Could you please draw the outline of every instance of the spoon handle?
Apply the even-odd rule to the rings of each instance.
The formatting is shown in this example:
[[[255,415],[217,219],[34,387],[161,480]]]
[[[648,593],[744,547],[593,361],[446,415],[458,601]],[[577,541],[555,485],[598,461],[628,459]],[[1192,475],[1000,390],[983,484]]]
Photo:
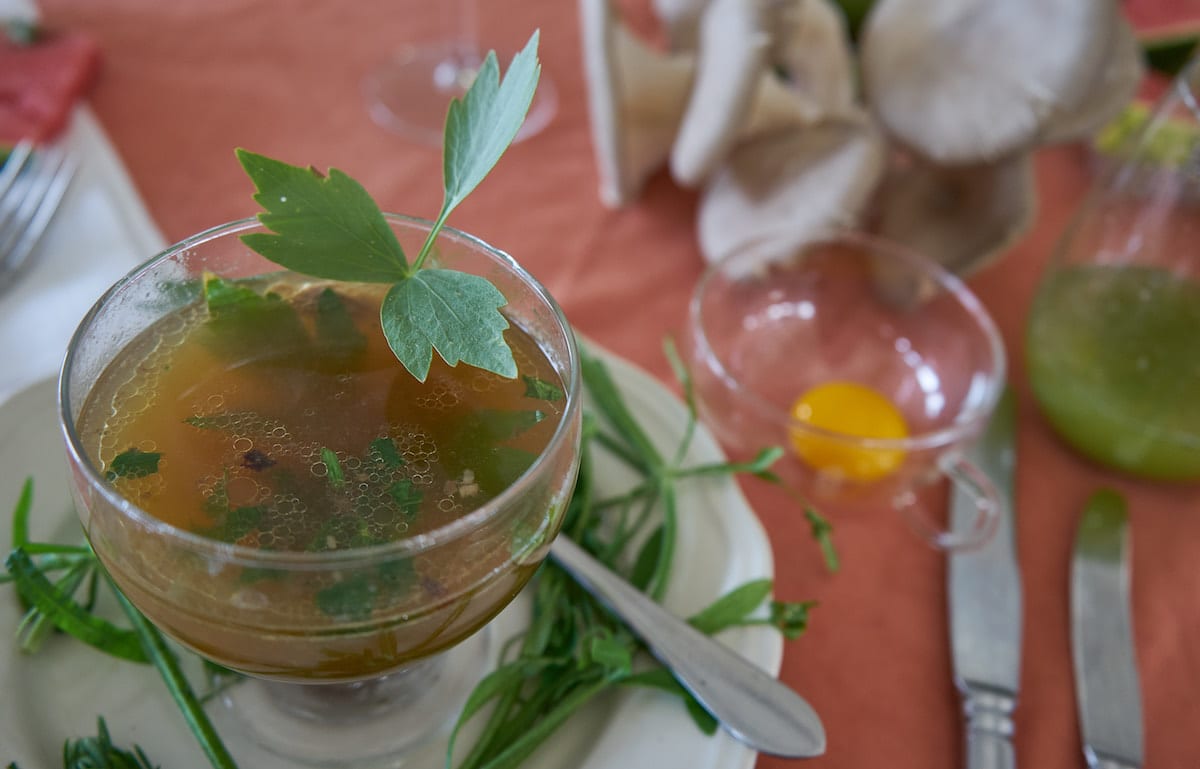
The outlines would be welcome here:
[[[825,734],[819,716],[797,693],[718,642],[674,616],[588,554],[566,536],[558,536],[552,545],[550,555],[580,584],[630,627],[645,642],[654,656],[672,672],[679,682],[713,715],[732,736],[757,751],[788,758],[808,758],[825,752]]]

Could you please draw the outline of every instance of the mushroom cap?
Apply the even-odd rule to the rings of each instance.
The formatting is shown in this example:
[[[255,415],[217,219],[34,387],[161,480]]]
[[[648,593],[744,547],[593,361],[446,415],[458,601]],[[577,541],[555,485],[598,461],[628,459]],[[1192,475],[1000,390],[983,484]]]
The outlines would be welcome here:
[[[762,249],[760,256],[769,260],[819,236],[832,227],[852,224],[865,206],[883,172],[886,154],[884,138],[872,121],[865,119],[832,119],[813,126],[792,126],[738,145],[708,183],[700,200],[697,225],[700,245],[705,258],[712,262],[753,244]]]
[[[1037,208],[1032,159],[1030,153],[1021,153],[995,162],[967,167],[941,167],[917,160],[910,164],[893,164],[880,188],[875,204],[874,231],[881,236],[925,255],[959,275],[967,275],[979,269],[1001,253],[1028,229]]]
[[[1043,131],[1042,141],[1047,143],[1071,141],[1089,137],[1118,116],[1135,97],[1145,71],[1141,46],[1131,25],[1122,17],[1118,17],[1115,24],[1106,63],[1093,78],[1080,104],[1056,112]]]
[[[891,134],[923,156],[944,164],[972,164],[1008,156],[1030,145],[1059,106],[1080,104],[1095,72],[1102,68],[1118,12],[1113,0],[877,0],[864,24],[860,47],[865,89],[871,107]]]
[[[712,0],[702,16],[695,77],[690,98],[671,153],[670,165],[673,176],[680,185],[687,187],[698,186],[720,162],[738,139],[738,131],[750,109],[765,63],[769,38],[765,30],[765,13],[761,0]]]
[[[580,15],[585,76],[587,82],[592,141],[599,179],[599,196],[604,204],[611,207],[624,205],[636,198],[647,176],[666,162],[687,99],[695,63],[691,56],[664,56],[655,52],[632,35],[616,17],[608,0],[580,0]]]

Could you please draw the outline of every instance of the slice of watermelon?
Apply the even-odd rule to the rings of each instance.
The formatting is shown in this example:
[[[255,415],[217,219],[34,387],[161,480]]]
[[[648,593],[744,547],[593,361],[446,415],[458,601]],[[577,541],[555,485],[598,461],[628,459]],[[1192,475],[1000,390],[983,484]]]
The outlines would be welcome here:
[[[33,45],[19,45],[0,37],[0,144],[13,144],[24,138],[46,141],[55,137],[65,126],[72,107],[87,91],[95,80],[100,66],[100,49],[90,38],[80,32],[44,33]]]

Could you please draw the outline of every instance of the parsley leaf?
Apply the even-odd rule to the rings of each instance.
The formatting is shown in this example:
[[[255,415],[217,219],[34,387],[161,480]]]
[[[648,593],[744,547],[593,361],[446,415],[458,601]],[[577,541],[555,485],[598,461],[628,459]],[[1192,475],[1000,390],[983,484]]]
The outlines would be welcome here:
[[[516,376],[517,368],[510,349],[504,341],[503,332],[508,326],[507,319],[497,310],[507,301],[497,288],[484,278],[463,272],[443,269],[426,269],[393,286],[384,299],[381,311],[382,326],[390,346],[397,357],[418,380],[424,381],[428,374],[434,348],[449,365],[455,365],[460,361],[511,378]]]
[[[558,401],[563,399],[565,395],[561,389],[553,384],[532,376],[526,375],[522,377],[526,385],[525,397],[530,398],[549,401]]]
[[[131,448],[114,457],[106,473],[106,479],[111,482],[119,478],[139,478],[157,473],[161,452],[145,452],[135,448]]]
[[[406,464],[394,442],[390,437],[382,437],[374,440],[370,443],[368,453],[370,457],[390,468],[395,468]]]
[[[251,233],[240,238],[246,245],[266,258],[291,270],[316,277],[347,281],[391,283],[409,276],[409,266],[399,242],[375,202],[360,184],[339,170],[331,168],[327,177],[312,169],[295,166],[238,148],[235,153],[256,187],[255,201],[266,210],[257,217],[272,233]]]
[[[388,487],[387,492],[406,518],[411,521],[418,514],[423,498],[423,493],[414,487],[410,479],[401,479]]]
[[[308,335],[293,306],[276,293],[261,294],[245,281],[228,280],[209,274],[204,278],[203,295],[210,315],[205,324],[203,342],[231,359],[260,354],[262,350],[270,350],[281,356],[309,347]]]

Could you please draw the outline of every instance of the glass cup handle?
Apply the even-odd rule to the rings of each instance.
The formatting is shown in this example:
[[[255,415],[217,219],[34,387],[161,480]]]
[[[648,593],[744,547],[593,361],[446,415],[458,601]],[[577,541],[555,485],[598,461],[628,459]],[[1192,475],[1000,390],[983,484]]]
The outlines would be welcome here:
[[[948,518],[951,527],[943,528],[936,523],[936,519],[918,499],[915,493],[908,489],[895,497],[895,506],[905,517],[914,530],[936,548],[948,551],[963,550],[981,546],[994,534],[998,524],[1001,499],[998,491],[988,476],[974,463],[960,455],[950,455],[938,460],[940,472],[952,483],[949,497],[950,511]],[[960,507],[959,498],[966,502]]]

